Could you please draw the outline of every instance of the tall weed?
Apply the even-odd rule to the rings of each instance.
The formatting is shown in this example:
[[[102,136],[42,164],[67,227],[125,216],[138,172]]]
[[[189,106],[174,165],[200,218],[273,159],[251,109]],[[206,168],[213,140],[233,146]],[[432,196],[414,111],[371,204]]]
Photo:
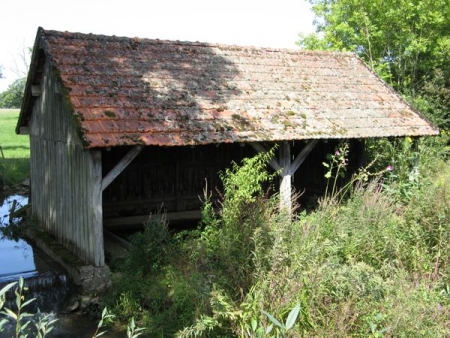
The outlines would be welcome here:
[[[410,200],[404,213],[405,220],[408,226],[416,231],[418,238],[417,245],[421,245],[425,246],[426,252],[423,254],[428,256],[428,263],[426,267],[431,277],[436,281],[442,274],[447,280],[450,276],[450,248],[448,244],[450,240],[450,172],[446,166],[447,171],[443,171],[433,177],[432,181],[428,179],[424,182],[422,189],[415,195]]]
[[[199,245],[204,246],[209,264],[218,267],[216,274],[225,274],[224,278],[225,282],[222,286],[235,300],[240,299],[249,289],[254,282],[255,264],[254,260],[255,254],[264,256],[266,236],[269,232],[270,219],[275,209],[275,203],[270,204],[264,194],[263,185],[269,183],[274,176],[267,173],[267,164],[273,156],[273,151],[243,160],[242,165],[233,164],[232,168],[227,170],[220,175],[224,186],[224,194],[219,213],[215,217],[213,212],[211,202],[206,199],[203,214],[208,216],[203,218],[202,223],[204,228],[199,239]],[[265,263],[257,263],[261,269]],[[225,276],[234,276],[229,279]]]

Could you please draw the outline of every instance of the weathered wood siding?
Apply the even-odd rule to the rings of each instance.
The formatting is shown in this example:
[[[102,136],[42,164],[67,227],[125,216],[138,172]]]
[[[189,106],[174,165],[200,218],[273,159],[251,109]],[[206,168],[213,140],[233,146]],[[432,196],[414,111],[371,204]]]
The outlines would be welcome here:
[[[216,188],[221,188],[221,183],[218,172],[230,167],[232,161],[239,163],[243,157],[254,156],[255,152],[253,148],[248,145],[244,147],[238,144],[223,144],[219,145],[207,145],[192,147],[146,147],[130,164],[105,190],[103,196],[103,210],[105,219],[108,218],[138,215],[147,215],[156,211],[162,206],[166,212],[180,212],[200,209],[201,203],[200,198],[203,194],[203,189],[207,186],[209,193],[217,194]],[[103,166],[104,177],[127,152],[129,148],[116,147],[102,154]]]
[[[47,61],[41,85],[42,93],[35,103],[30,124],[31,176],[32,191],[31,198],[33,213],[46,230],[54,235],[58,241],[87,263],[97,266],[104,266],[104,255],[102,219],[101,166],[101,151],[84,151],[75,129],[72,117],[66,106],[51,68]]]

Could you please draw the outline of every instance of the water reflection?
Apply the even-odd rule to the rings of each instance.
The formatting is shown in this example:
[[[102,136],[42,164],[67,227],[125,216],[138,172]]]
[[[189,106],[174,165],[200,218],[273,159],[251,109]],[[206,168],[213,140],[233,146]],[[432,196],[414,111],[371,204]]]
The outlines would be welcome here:
[[[16,280],[21,276],[24,278],[32,277],[37,275],[36,267],[34,262],[33,251],[31,246],[23,240],[14,241],[7,239],[0,239],[0,283],[2,283],[11,280]]]
[[[2,230],[0,242],[0,283],[2,284],[7,281],[12,280],[17,280],[20,276],[27,278],[37,275],[36,265],[34,260],[33,249],[25,240],[21,239],[14,240],[3,236],[3,232]],[[28,203],[28,197],[16,195],[5,198],[0,206],[0,224],[3,228],[10,224],[9,214],[12,207],[16,210]],[[16,219],[13,221],[20,221],[20,219]]]
[[[21,238],[16,238],[15,227],[20,227],[20,218],[10,219],[11,210],[16,211],[28,203],[28,197],[17,195],[12,195],[3,200],[0,209],[0,288],[10,282],[17,281],[20,277],[24,278],[26,287],[28,288],[29,298],[35,298],[35,302],[30,305],[30,311],[41,310],[50,312],[57,311],[64,306],[64,302],[69,295],[69,285],[66,274],[62,267],[39,249],[31,246],[27,241]],[[7,296],[7,305],[13,304],[15,300],[14,292],[11,289]]]

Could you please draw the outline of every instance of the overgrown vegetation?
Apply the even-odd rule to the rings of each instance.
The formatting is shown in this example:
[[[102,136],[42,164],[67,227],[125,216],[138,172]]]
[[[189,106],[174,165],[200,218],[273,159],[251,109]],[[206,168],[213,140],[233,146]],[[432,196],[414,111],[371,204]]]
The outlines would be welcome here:
[[[127,259],[116,266],[116,277],[109,303],[114,313],[125,318],[137,314],[149,337],[262,337],[301,336],[340,337],[355,336],[444,337],[450,335],[450,264],[450,182],[448,136],[418,140],[372,141],[367,145],[372,159],[376,158],[369,168],[359,172],[347,189],[333,189],[334,195],[329,194],[315,211],[302,212],[294,220],[277,210],[278,197],[264,190],[272,179],[265,171],[265,165],[272,154],[259,155],[223,173],[224,192],[222,205],[214,206],[205,194],[202,222],[197,230],[173,234],[169,232],[163,216],[152,218],[143,232],[132,236],[135,249]],[[341,159],[342,147],[329,157],[328,168],[333,168],[333,160]],[[283,332],[298,307],[295,324]],[[330,180],[340,173],[333,171],[329,175]],[[274,326],[274,318],[280,325]]]
[[[12,185],[21,182],[29,177],[30,164],[29,163],[30,154],[29,149],[29,137],[15,134],[15,128],[19,114],[19,110],[6,110],[0,109],[0,144],[2,152],[0,152],[0,187],[4,185]]]

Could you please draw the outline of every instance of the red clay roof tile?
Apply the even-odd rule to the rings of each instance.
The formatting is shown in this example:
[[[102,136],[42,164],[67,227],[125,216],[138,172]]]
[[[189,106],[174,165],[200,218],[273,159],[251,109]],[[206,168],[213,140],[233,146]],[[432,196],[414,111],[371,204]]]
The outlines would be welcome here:
[[[108,147],[139,144],[167,146],[233,142],[270,141],[323,138],[365,138],[370,137],[435,135],[439,131],[380,79],[354,54],[344,53],[273,49],[113,37],[97,35],[39,30],[37,38],[60,78],[63,87],[70,99],[71,109],[79,121],[86,148]]]

